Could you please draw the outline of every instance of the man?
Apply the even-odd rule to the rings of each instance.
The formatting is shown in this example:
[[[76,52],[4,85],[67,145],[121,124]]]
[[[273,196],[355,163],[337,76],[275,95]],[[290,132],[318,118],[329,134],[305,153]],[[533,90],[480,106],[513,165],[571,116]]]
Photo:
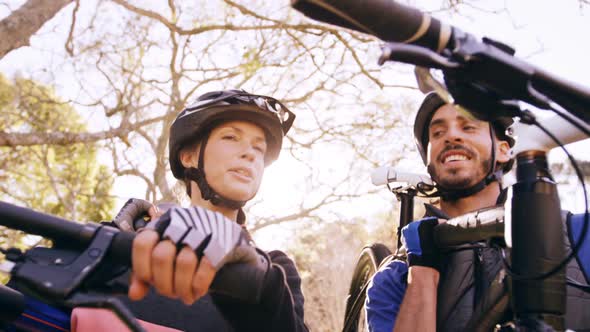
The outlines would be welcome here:
[[[256,95],[239,90],[226,90],[204,94],[179,114],[170,129],[169,158],[173,175],[184,182],[191,201],[191,208],[173,207],[163,215],[147,202],[134,199],[129,201],[113,221],[122,229],[135,229],[134,220],[147,210],[153,219],[135,238],[133,249],[133,274],[128,296],[135,301],[126,302],[136,317],[149,322],[182,330],[199,331],[307,331],[303,318],[303,296],[300,286],[301,281],[294,263],[283,253],[277,250],[266,253],[255,247],[245,227],[245,215],[241,207],[257,193],[265,168],[278,157],[284,137],[296,116],[274,98]],[[233,280],[212,290],[212,283],[221,267],[233,263],[241,264],[251,268],[233,276]],[[246,299],[236,296],[243,291],[254,296]],[[157,293],[150,291],[151,286]]]
[[[418,110],[414,126],[414,131],[417,147],[440,196],[440,209],[428,205],[425,218],[411,223],[402,230],[402,240],[407,256],[406,260],[395,259],[387,261],[374,276],[367,292],[366,308],[368,325],[371,331],[461,331],[466,329],[477,305],[502,267],[502,260],[500,251],[483,244],[464,246],[450,253],[441,253],[433,246],[432,229],[442,220],[459,216],[466,213],[504,204],[505,196],[500,182],[503,173],[509,171],[512,165],[508,152],[514,141],[504,133],[511,119],[503,119],[490,123],[474,119],[446,103],[435,93],[429,93]],[[590,296],[579,290],[568,287],[568,311],[566,317],[566,327],[575,329],[590,328],[590,316],[578,308],[590,305]],[[580,280],[580,267],[573,260],[568,267],[568,277],[573,274]]]

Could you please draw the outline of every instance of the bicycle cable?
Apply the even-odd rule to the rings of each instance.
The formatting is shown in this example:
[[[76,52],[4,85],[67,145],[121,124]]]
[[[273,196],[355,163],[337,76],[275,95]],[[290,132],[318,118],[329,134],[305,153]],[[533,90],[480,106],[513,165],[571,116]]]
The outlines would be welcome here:
[[[555,113],[567,121],[590,138],[590,131],[575,120],[563,107],[546,96],[537,90],[532,86],[530,82],[527,86],[527,92],[531,94],[535,98],[543,103]]]
[[[585,292],[590,292],[590,285],[584,285],[570,278],[567,278],[567,285],[577,288]]]

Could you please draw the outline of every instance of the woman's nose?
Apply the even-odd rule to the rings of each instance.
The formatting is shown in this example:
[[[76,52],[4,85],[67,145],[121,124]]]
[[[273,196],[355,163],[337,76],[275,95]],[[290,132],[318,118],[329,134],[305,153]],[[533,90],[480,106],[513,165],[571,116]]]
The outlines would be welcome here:
[[[256,151],[254,146],[250,144],[245,144],[244,149],[242,153],[242,158],[252,161],[256,158]]]

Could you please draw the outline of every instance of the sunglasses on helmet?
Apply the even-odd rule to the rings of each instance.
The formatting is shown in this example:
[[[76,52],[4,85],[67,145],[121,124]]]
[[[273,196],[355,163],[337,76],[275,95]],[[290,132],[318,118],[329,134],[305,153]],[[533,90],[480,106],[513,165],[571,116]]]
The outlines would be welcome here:
[[[223,102],[230,104],[251,104],[255,105],[260,109],[275,115],[279,121],[283,130],[283,133],[286,134],[292,125],[296,115],[290,111],[286,106],[276,99],[271,97],[260,95],[251,94],[244,91],[236,90],[229,90],[231,91],[214,92],[204,95],[195,102],[187,107],[184,112],[180,117],[186,116],[195,112]]]

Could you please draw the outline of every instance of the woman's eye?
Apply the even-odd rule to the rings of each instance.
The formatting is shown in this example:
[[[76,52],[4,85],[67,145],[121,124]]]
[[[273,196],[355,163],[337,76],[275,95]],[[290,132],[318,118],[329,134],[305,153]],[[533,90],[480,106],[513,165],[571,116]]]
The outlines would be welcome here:
[[[227,140],[237,140],[237,136],[235,135],[224,135],[222,138],[222,139]]]

